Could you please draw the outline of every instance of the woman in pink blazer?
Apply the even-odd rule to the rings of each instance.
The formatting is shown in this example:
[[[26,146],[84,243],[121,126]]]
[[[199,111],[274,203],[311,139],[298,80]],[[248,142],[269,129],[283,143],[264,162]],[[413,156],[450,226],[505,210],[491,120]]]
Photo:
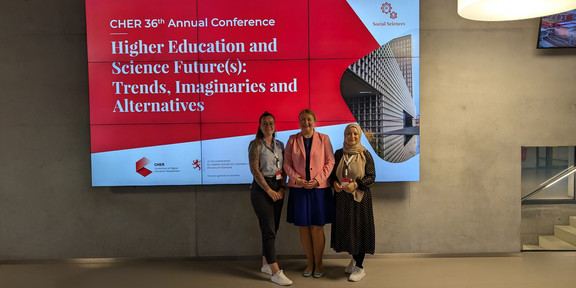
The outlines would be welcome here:
[[[308,108],[299,113],[299,121],[301,132],[290,136],[285,149],[283,168],[289,178],[288,184],[290,188],[287,211],[287,221],[299,226],[301,243],[305,251],[308,263],[302,274],[305,277],[313,276],[318,279],[324,275],[323,266],[323,255],[325,244],[324,225],[333,221],[333,198],[329,178],[335,163],[333,149],[328,135],[316,132],[314,128],[316,117],[313,111]]]

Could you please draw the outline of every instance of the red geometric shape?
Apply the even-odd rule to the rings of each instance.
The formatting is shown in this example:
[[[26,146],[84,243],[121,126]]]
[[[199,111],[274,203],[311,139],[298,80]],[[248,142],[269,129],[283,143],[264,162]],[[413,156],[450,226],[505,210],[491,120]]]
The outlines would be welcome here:
[[[145,177],[152,173],[152,171],[144,167],[151,162],[150,161],[150,160],[144,157],[145,158],[143,158],[136,162],[136,172],[140,174],[144,177]]]

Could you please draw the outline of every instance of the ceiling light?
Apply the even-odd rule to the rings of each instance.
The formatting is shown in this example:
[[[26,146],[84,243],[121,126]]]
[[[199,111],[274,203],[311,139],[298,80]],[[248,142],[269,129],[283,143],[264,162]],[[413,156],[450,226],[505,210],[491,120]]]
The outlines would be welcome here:
[[[568,11],[576,8],[576,0],[458,0],[458,13],[461,17],[472,20],[485,21],[500,21],[517,20],[540,17],[556,14]]]

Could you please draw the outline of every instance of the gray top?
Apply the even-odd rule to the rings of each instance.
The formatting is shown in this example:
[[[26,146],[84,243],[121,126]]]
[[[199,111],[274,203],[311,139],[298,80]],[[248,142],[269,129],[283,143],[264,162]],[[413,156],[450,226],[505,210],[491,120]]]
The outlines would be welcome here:
[[[263,140],[255,140],[250,143],[250,150],[255,148],[258,153],[259,157],[259,170],[264,177],[276,177],[276,172],[282,169],[283,161],[284,144],[280,141],[275,139],[274,140],[272,147],[268,146]],[[255,141],[261,141],[260,144],[262,145],[256,145],[256,147],[252,147],[255,143]]]

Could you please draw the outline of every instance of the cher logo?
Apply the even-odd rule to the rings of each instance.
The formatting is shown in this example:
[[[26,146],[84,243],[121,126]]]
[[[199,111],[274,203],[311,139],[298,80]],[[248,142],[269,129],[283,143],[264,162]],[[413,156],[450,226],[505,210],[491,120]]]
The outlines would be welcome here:
[[[136,172],[145,177],[152,173],[152,171],[144,167],[150,163],[150,160],[144,157],[136,162]]]
[[[397,18],[397,14],[396,12],[392,10],[392,4],[387,2],[385,2],[381,7],[382,13],[387,14],[389,14],[390,18],[391,19],[395,19]]]

